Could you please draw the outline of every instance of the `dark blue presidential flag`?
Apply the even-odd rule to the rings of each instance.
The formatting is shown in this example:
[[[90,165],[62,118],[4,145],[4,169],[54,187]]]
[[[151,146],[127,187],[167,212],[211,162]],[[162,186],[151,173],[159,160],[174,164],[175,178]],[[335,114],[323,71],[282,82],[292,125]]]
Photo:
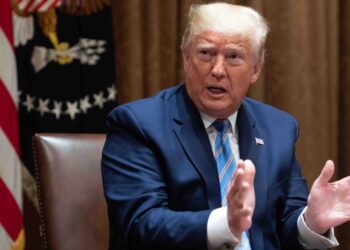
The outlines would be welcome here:
[[[21,156],[27,172],[24,178],[24,189],[27,201],[37,208],[37,200],[33,175],[34,171],[31,139],[34,133],[46,132],[65,133],[105,133],[106,129],[105,122],[106,115],[116,104],[116,91],[112,23],[110,0],[93,0],[79,1],[50,0],[46,1],[34,1],[34,3],[43,3],[33,7],[33,1],[17,1],[18,5],[13,7],[17,14],[14,20],[19,92],[19,111]],[[27,242],[28,247],[33,243]],[[27,231],[28,236],[32,233]]]
[[[23,160],[32,173],[31,148],[31,136],[38,132],[105,133],[105,116],[116,104],[116,97],[113,42],[111,8],[107,6],[94,12],[84,13],[80,11],[75,12],[66,10],[62,4],[61,7],[43,12],[35,13],[29,17],[18,17],[23,23],[24,33],[31,29],[33,30],[32,37],[19,40],[16,49],[18,65],[18,77],[20,94],[19,99],[21,131],[21,140],[23,151]]]

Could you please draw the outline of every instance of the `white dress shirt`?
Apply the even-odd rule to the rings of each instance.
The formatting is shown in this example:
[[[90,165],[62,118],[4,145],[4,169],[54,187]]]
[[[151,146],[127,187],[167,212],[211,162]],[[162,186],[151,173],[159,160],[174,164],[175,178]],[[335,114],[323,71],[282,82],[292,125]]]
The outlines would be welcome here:
[[[212,211],[209,217],[207,225],[208,247],[210,250],[219,249],[233,249],[239,243],[239,239],[234,235],[231,232],[228,225],[227,212],[227,207],[221,207]],[[302,246],[307,249],[326,249],[338,246],[339,244],[334,235],[334,230],[333,228],[329,230],[327,237],[318,234],[314,232],[307,226],[303,216],[305,209],[298,218],[297,224],[299,232],[299,241]],[[237,112],[236,112],[228,118],[231,124],[231,128],[228,129],[229,139],[231,149],[234,155],[234,159],[240,159],[240,157],[238,142],[238,135],[236,122],[237,116]],[[211,125],[216,119],[209,116],[203,113],[201,113],[202,120],[208,134],[213,153],[214,155],[215,147],[215,140],[217,133],[216,129]]]

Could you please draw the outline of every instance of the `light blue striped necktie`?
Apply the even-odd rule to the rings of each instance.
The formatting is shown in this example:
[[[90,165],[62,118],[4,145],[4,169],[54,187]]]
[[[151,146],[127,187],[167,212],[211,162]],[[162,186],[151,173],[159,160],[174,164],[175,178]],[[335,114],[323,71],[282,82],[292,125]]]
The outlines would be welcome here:
[[[227,206],[226,196],[227,190],[232,177],[235,170],[236,165],[233,153],[230,146],[228,131],[229,127],[231,126],[229,120],[225,119],[226,120],[215,120],[212,125],[214,126],[217,131],[217,134],[215,142],[215,151],[214,156],[216,160],[220,186],[222,206]],[[251,249],[248,238],[247,233],[243,231],[242,238],[242,242],[234,249],[244,250],[249,250]]]

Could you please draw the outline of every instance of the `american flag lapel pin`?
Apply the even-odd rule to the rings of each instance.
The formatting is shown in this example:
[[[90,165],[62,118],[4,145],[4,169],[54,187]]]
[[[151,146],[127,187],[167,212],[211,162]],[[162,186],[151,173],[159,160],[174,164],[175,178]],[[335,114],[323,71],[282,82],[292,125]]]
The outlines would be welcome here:
[[[264,145],[264,143],[263,139],[255,137],[255,140],[256,144],[260,145]]]

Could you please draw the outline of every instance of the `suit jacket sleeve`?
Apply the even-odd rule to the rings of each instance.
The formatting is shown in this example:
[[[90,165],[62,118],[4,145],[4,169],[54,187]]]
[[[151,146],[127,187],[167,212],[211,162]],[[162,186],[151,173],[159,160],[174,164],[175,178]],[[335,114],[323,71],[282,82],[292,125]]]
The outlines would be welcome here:
[[[108,128],[107,139],[103,150],[102,165],[103,184],[108,207],[110,226],[110,249],[207,249],[206,225],[211,210],[187,211],[176,211],[169,208],[169,202],[167,181],[164,173],[165,169],[162,157],[144,132],[143,126],[133,112],[128,106],[121,106],[110,114],[107,122]]]

